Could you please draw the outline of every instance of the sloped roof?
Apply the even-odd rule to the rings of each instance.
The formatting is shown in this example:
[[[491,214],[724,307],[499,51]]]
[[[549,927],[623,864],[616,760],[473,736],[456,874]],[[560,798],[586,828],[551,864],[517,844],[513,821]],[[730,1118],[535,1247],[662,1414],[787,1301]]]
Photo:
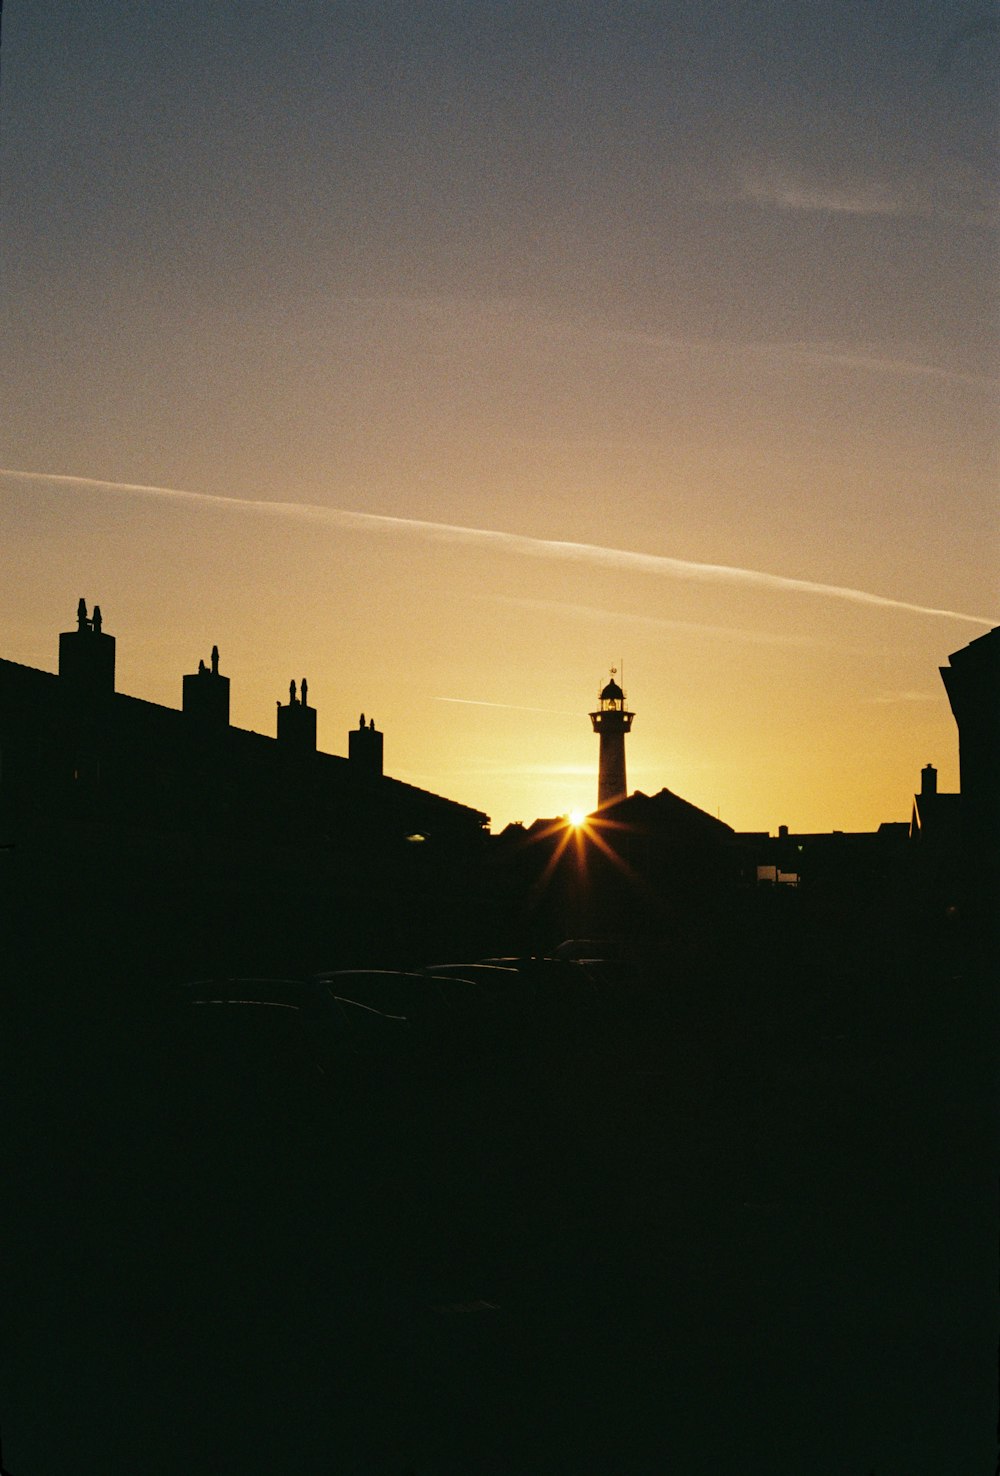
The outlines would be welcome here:
[[[120,692],[113,692],[102,706],[104,742],[116,745],[119,769],[125,755],[136,773],[164,762],[181,769],[190,761],[195,733],[187,713]],[[486,813],[388,776],[370,775],[346,758],[318,751],[309,755],[309,768],[319,783],[327,785],[332,792],[350,793],[361,806],[394,804],[427,821],[432,814],[439,822],[482,827],[489,823]],[[58,731],[64,726],[65,700],[74,701],[59,676],[0,658],[0,713],[5,725],[26,732]],[[261,776],[270,776],[267,787],[284,774],[282,747],[275,737],[229,725],[221,729],[215,755],[219,772],[231,783],[252,783],[253,792],[259,797]]]
[[[639,791],[601,810],[600,817],[633,826],[668,839],[681,841],[720,842],[736,838],[732,827],[664,787],[656,795],[649,796]]]

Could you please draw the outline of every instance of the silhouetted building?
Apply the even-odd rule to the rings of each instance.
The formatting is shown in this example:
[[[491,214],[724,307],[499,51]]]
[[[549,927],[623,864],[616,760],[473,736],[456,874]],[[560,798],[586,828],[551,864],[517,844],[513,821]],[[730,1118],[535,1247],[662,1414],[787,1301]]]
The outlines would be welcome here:
[[[802,905],[818,905],[834,911],[884,906],[891,895],[894,899],[905,881],[909,843],[909,825],[903,821],[881,823],[877,830],[862,832],[793,832],[782,823],[774,837],[767,833],[740,833],[737,838],[746,855],[745,880],[762,888],[795,893]]]
[[[174,828],[187,816],[198,819],[198,828],[283,829],[288,797],[285,785],[305,782],[288,777],[280,756],[286,747],[312,760],[303,772],[326,799],[296,815],[295,833],[322,831],[332,803],[337,815],[361,823],[352,803],[360,797],[372,825],[388,825],[396,834],[480,834],[489,818],[481,812],[381,774],[382,734],[371,724],[364,727],[367,764],[316,751],[316,709],[308,702],[308,685],[291,683],[288,704],[278,704],[278,740],[228,725],[230,681],[219,672],[218,648],[213,648],[211,663],[184,677],[182,712],[113,691],[115,639],[101,630],[99,609],[89,621],[81,600],[78,630],[59,636],[60,671],[58,676],[0,659],[0,737],[4,758],[2,780],[4,800],[28,826],[44,811],[62,811],[80,776],[79,757],[92,751],[101,771],[98,808],[103,815]],[[223,733],[224,743],[207,754],[199,739],[205,726]]]
[[[475,866],[489,818],[481,812],[381,774],[381,733],[366,725],[367,762],[316,751],[316,715],[305,680],[279,708],[277,739],[229,726],[229,680],[219,672],[218,650],[183,680],[183,709],[169,708],[114,692],[114,639],[103,631],[99,608],[89,617],[81,600],[77,630],[59,636],[59,676],[0,659],[0,827],[13,888],[2,901],[14,927],[64,935],[97,927],[122,939],[130,929],[168,950],[193,937],[213,947],[294,938],[321,963],[333,957],[332,945],[383,958],[399,940],[444,935],[471,896]],[[259,967],[261,952],[245,959]]]
[[[949,657],[949,665],[939,669],[959,732],[960,790],[965,808],[973,820],[973,832],[977,839],[987,833],[994,846],[1000,829],[1000,627],[996,627]]]
[[[611,669],[611,678],[599,694],[599,709],[589,714],[593,729],[599,736],[598,808],[601,809],[625,797],[627,793],[625,747],[625,737],[631,728],[635,713],[626,710],[625,694],[615,680],[615,669]]]
[[[665,788],[651,797],[639,791],[614,801],[575,826],[565,817],[536,820],[531,826],[510,825],[494,841],[513,913],[522,912],[529,936],[522,941],[533,947],[549,945],[569,936],[608,936],[637,938],[665,933],[692,936],[704,927],[706,917],[725,905],[741,878],[746,858],[731,827]]]

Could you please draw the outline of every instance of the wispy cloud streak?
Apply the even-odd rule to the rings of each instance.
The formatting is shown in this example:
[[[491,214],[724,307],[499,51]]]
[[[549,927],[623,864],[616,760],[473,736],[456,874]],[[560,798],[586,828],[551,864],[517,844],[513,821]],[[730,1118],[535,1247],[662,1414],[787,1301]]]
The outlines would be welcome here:
[[[129,484],[69,475],[0,469],[0,477],[53,487],[107,492],[117,495],[141,496],[207,508],[248,512],[333,528],[417,537],[427,541],[490,549],[510,555],[570,563],[691,582],[734,585],[780,593],[821,597],[884,609],[954,620],[987,627],[997,623],[995,618],[927,606],[843,586],[805,580],[743,567],[691,561],[668,556],[606,547],[566,540],[550,540],[502,531],[333,508],[319,504],[230,497],[143,484]]]
[[[772,343],[715,339],[684,338],[647,332],[612,329],[606,330],[605,337],[655,351],[735,355],[818,369],[847,369],[869,374],[935,381],[991,391],[997,390],[998,382],[994,376],[959,370],[914,358],[880,355],[832,344],[789,342]]]
[[[512,596],[483,596],[501,604],[542,612],[556,612],[564,616],[599,621],[606,624],[612,622],[657,629],[677,630],[689,633],[712,636],[754,644],[809,647],[827,644],[812,637],[798,634],[767,631],[756,631],[735,627],[640,614],[633,612],[612,611],[604,608],[568,602]],[[836,649],[843,649],[838,642]]]
[[[537,306],[516,299],[455,297],[444,295],[434,298],[392,296],[366,300],[398,316],[415,317],[422,323],[432,321],[447,332],[478,341],[499,331],[516,337],[522,345],[535,338],[592,347],[595,340],[658,353],[678,353],[726,360],[767,358],[775,363],[818,369],[848,369],[866,374],[928,380],[994,391],[999,387],[996,376],[958,369],[910,356],[877,354],[847,345],[827,342],[776,342],[700,337],[613,326],[595,320],[585,324],[558,318],[539,318]]]

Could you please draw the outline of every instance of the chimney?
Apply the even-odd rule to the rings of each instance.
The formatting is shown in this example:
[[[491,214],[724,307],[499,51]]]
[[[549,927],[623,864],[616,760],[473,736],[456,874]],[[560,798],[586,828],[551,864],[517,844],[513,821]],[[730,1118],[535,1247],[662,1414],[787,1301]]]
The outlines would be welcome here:
[[[228,728],[230,704],[230,680],[219,672],[219,655],[217,646],[213,646],[211,656],[211,667],[206,667],[205,662],[200,660],[197,673],[183,675],[182,694],[182,711],[203,731],[220,731]]]
[[[921,787],[920,794],[925,797],[937,795],[937,770],[933,765],[928,764],[921,770]]]
[[[279,701],[277,711],[277,740],[287,751],[302,755],[316,752],[317,740],[317,711],[307,703],[308,688],[306,680],[301,680],[301,700],[297,695],[295,681],[290,682],[288,705],[282,705]]]
[[[383,733],[375,728],[374,719],[369,719],[367,726],[364,714],[360,715],[359,728],[348,733],[349,749],[349,760],[359,768],[378,776],[383,775]]]
[[[115,638],[103,632],[100,607],[95,605],[92,617],[88,617],[85,599],[80,598],[77,609],[77,630],[61,633],[59,639],[59,676],[66,690],[79,700],[93,700],[111,697],[115,689]]]

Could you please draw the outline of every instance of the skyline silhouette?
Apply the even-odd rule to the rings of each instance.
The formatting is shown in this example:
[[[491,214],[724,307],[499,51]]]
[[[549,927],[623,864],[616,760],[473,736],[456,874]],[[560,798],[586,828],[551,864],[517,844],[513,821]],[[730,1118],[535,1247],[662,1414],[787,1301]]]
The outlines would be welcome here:
[[[977,658],[980,651],[993,653],[999,626],[950,657],[949,664],[939,670],[957,721],[964,714],[968,731],[965,742],[966,764],[974,790],[989,792],[988,808],[995,805],[988,778],[994,741],[987,717],[975,716],[990,708],[991,657]],[[58,637],[58,674],[61,691],[83,705],[111,698],[116,692],[116,638],[104,630],[101,608],[96,603],[90,616],[84,596],[77,603],[77,628]],[[626,780],[625,740],[635,715],[627,709],[627,697],[616,681],[617,667],[611,667],[611,675],[600,691],[598,709],[588,714],[599,745],[595,769],[596,803],[573,811],[582,814],[604,809],[631,793]],[[199,659],[197,672],[182,675],[182,709],[189,732],[204,737],[236,730],[230,719],[230,678],[220,671],[219,645],[212,646],[209,664]],[[287,702],[277,699],[276,741],[281,748],[304,755],[317,754],[317,711],[308,701],[309,686],[305,678],[290,681]],[[379,778],[384,774],[384,736],[362,712],[356,726],[348,731],[348,759],[357,773]],[[922,792],[936,795],[938,767],[929,763],[922,771]],[[30,713],[18,712],[16,696],[5,722],[12,732],[20,721],[31,723]],[[3,659],[3,667],[13,675],[20,664]],[[478,825],[488,826],[491,818],[481,811]],[[984,668],[973,687],[970,672]],[[514,711],[548,711],[515,705]],[[455,811],[472,809],[447,801]],[[786,835],[790,827],[782,821],[780,831]],[[845,826],[830,828],[840,834]]]
[[[756,702],[732,662],[743,646],[731,644],[726,664],[735,684],[731,704],[743,724],[746,754],[723,759],[737,737],[713,694],[703,712],[694,706],[705,661],[696,662],[677,691],[658,672],[647,688],[644,664],[630,661],[644,692],[643,721],[632,740],[630,765],[637,787],[653,790],[666,781],[708,810],[728,814],[739,829],[772,831],[782,822],[798,830],[873,829],[886,818],[906,818],[910,784],[899,780],[933,759],[949,789],[958,789],[957,759],[946,698],[928,673],[942,661],[943,644],[929,641],[928,668],[908,676],[913,686],[866,696],[860,706],[834,713],[825,680],[832,654],[792,634],[779,645],[760,648],[801,665],[810,654],[817,711],[828,717],[825,735],[808,754],[796,738],[818,720],[801,694],[789,713],[790,693],[777,688]],[[392,717],[396,773],[407,782],[456,796],[465,804],[488,810],[498,828],[512,819],[527,823],[535,816],[592,807],[594,754],[573,715],[579,711],[580,659],[566,648],[553,703],[486,700],[442,693],[435,673],[430,691],[407,669],[396,687],[366,635],[350,660],[378,708]],[[288,659],[286,638],[314,673],[313,691],[329,692],[343,685],[330,654],[340,643],[280,618],[263,622],[264,636],[251,643],[229,609],[214,635],[242,656],[244,675],[233,696],[235,725],[259,730],[274,699],[267,689],[263,652],[278,667]],[[127,659],[142,680],[128,685],[138,697],[173,705],[165,671],[145,653],[178,651],[179,630],[204,630],[191,600],[176,634],[149,628],[150,602],[135,606],[134,595],[127,603],[137,623]],[[22,615],[13,625],[14,659],[41,669],[47,664],[42,639]],[[520,666],[516,698],[548,695],[541,682],[552,658],[539,655],[539,668]],[[694,655],[705,640],[716,649],[727,633],[680,626],[672,635]],[[343,742],[325,726],[333,717],[326,700],[318,709],[317,745],[335,751]],[[427,633],[400,612],[404,638],[426,648],[438,626],[436,617]],[[839,670],[870,682],[870,663],[836,657]],[[765,760],[775,698],[784,706],[774,752]],[[849,715],[856,749],[833,752],[835,736],[844,734]],[[750,752],[760,760],[751,782],[746,771]],[[419,752],[426,770],[414,773],[411,763]],[[540,601],[536,619],[551,618]],[[698,737],[704,757],[693,762]],[[884,655],[878,662],[885,671],[892,663]],[[247,619],[260,629],[256,610]]]
[[[733,912],[767,910],[761,888],[803,888],[798,927],[821,905],[843,920],[885,910],[879,929],[902,925],[906,908],[923,907],[929,920],[960,914],[969,956],[985,957],[991,935],[989,898],[997,882],[996,843],[1000,820],[996,778],[999,627],[955,652],[939,672],[955,715],[965,792],[943,792],[935,764],[924,764],[908,820],[885,819],[867,831],[808,832],[782,822],[775,831],[741,831],[662,784],[648,793],[626,782],[625,742],[635,716],[613,668],[588,719],[598,742],[596,804],[571,814],[493,828],[488,814],[402,782],[386,773],[383,732],[363,712],[348,733],[346,758],[321,751],[308,678],[289,681],[287,701],[277,698],[273,735],[241,729],[230,721],[231,684],[217,646],[182,678],[181,709],[151,704],[117,690],[118,647],[99,607],[79,598],[75,629],[59,634],[57,675],[0,659],[0,827],[9,853],[12,939],[54,904],[74,917],[79,947],[100,947],[106,932],[119,930],[123,948],[154,948],[163,969],[252,958],[256,950],[297,969],[340,960],[393,960],[464,947],[487,954],[506,947],[543,953],[571,934],[654,939],[663,930],[690,943]],[[70,855],[95,846],[103,858],[98,874],[86,878],[65,871]]]

